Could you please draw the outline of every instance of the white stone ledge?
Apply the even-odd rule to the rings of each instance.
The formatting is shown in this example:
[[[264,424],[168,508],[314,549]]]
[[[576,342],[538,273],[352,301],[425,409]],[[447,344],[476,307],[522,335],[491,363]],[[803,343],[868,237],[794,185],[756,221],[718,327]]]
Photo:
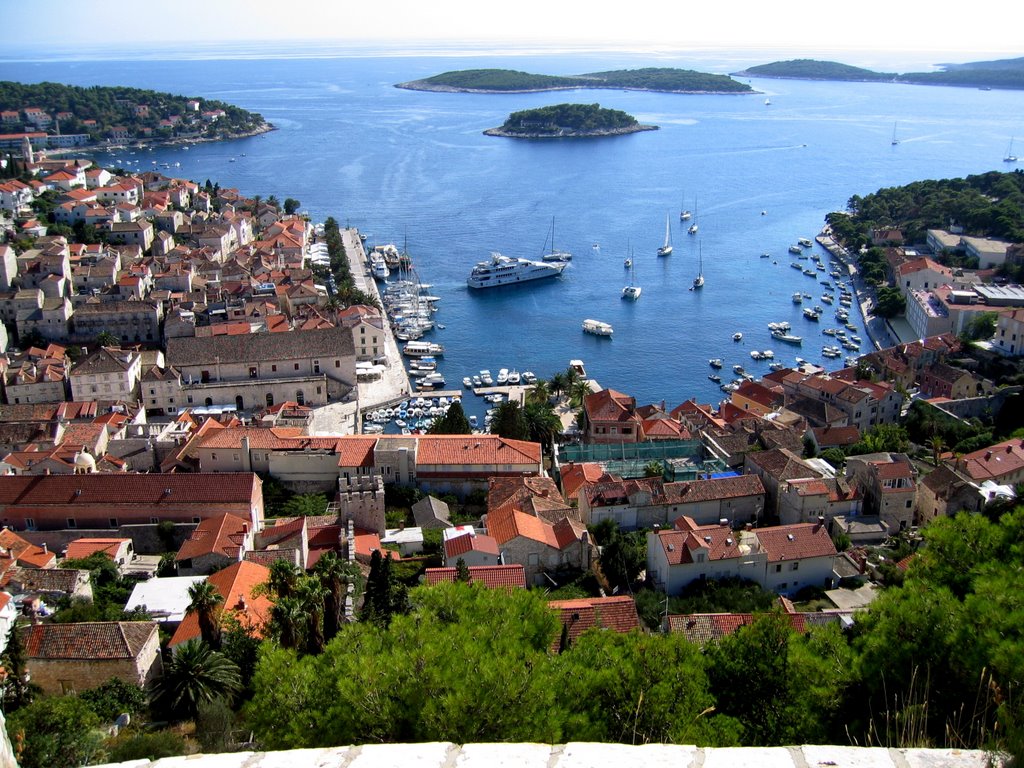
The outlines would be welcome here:
[[[639,746],[597,743],[571,743],[564,745],[505,743],[456,745],[451,743],[437,742],[416,744],[385,744],[269,752],[248,752],[194,755],[108,764],[98,768],[606,768],[805,768],[987,768],[1004,762],[980,750],[864,748],[822,745],[762,748],[698,748],[693,746],[652,744]]]

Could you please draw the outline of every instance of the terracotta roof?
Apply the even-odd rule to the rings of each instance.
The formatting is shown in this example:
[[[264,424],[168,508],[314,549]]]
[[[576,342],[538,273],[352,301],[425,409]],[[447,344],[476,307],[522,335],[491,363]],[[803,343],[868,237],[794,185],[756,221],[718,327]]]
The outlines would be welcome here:
[[[125,543],[131,544],[132,540],[127,538],[80,538],[68,543],[65,553],[66,559],[80,559],[88,557],[94,553],[101,552],[112,558],[116,558],[119,551]]]
[[[680,482],[664,484],[663,489],[666,503],[697,503],[707,501],[745,497],[765,494],[765,489],[758,475],[739,475],[737,476]]]
[[[368,468],[374,466],[374,449],[377,444],[376,438],[356,436],[352,435],[337,439],[335,450],[338,455],[338,467],[353,467]]]
[[[470,583],[479,583],[488,588],[526,588],[526,583],[524,566],[520,564],[510,565],[480,566],[469,566]],[[457,567],[449,568],[427,568],[425,572],[425,583],[431,585],[443,582],[457,582]]]
[[[264,625],[270,617],[273,602],[265,595],[253,596],[253,590],[257,586],[268,581],[270,572],[267,567],[250,561],[241,561],[210,575],[207,579],[224,599],[221,609],[221,619],[226,611],[233,615],[243,626],[251,628],[255,637],[262,638]],[[193,638],[201,637],[197,614],[186,615],[170,640],[169,646],[174,646]]]
[[[456,436],[424,435],[417,438],[416,466],[445,465],[509,465],[526,464],[539,466],[541,458],[541,449],[538,443],[503,438],[495,435],[478,435]]]
[[[15,562],[20,565],[32,568],[52,568],[56,562],[56,554],[46,550],[24,539],[13,531],[5,527],[0,532],[0,549],[8,551]]]
[[[611,389],[605,389],[586,396],[584,400],[584,406],[588,419],[594,422],[598,421],[605,422],[613,421],[617,422],[640,421],[635,412],[635,402],[634,398]]]
[[[564,500],[553,480],[545,476],[532,476],[530,477],[493,477],[489,479],[487,506],[489,514],[499,510],[509,509],[522,512],[554,522],[566,516],[577,516],[576,512]]]
[[[106,475],[100,474],[33,476],[0,476],[0,505],[65,505],[77,502],[92,504],[146,504],[159,505],[163,500],[178,503],[249,503],[259,483],[258,477],[252,473],[193,473],[189,474],[126,474]]]
[[[621,480],[621,478],[608,474],[600,464],[592,462],[585,462],[581,463],[571,463],[563,465],[560,469],[563,492],[566,498],[571,499],[578,498],[581,489],[585,484],[613,480]]]
[[[444,540],[444,550],[446,559],[456,558],[471,551],[476,551],[491,555],[498,556],[499,552],[497,543],[493,537],[484,534],[466,533],[462,535]]]
[[[757,539],[767,555],[769,563],[815,557],[835,556],[837,552],[826,527],[817,523],[798,524],[761,528],[756,531]]]
[[[554,601],[549,601],[549,606],[559,613],[561,623],[567,627],[570,642],[574,641],[587,630],[594,628],[604,629],[620,633],[625,633],[640,629],[640,623],[634,600],[629,596],[612,596],[614,597],[588,598]],[[557,650],[560,637],[553,642],[553,650]]]
[[[80,584],[89,585],[89,571],[83,570],[49,567],[51,568],[14,568],[7,574],[6,583],[16,587],[24,592],[61,593],[68,595],[73,594]]]
[[[279,333],[258,333],[235,336],[193,337],[170,338],[167,343],[167,363],[179,367],[219,362],[223,364],[246,363],[257,360],[308,359],[314,357],[332,358],[347,357],[354,354],[354,344],[352,335],[347,329],[329,328],[299,332]]]
[[[841,427],[827,426],[826,427],[814,429],[812,431],[816,443],[822,448],[847,446],[852,445],[860,440],[860,432],[858,428],[854,426],[845,426]]]
[[[218,554],[230,559],[237,560],[248,529],[248,523],[235,515],[221,514],[201,520],[188,539],[183,542],[176,556],[176,561],[188,560],[205,555]]]
[[[83,622],[79,623],[37,624],[20,630],[27,657],[31,659],[72,659],[85,661],[94,660],[135,659],[146,645],[158,632],[157,624],[153,622]]]

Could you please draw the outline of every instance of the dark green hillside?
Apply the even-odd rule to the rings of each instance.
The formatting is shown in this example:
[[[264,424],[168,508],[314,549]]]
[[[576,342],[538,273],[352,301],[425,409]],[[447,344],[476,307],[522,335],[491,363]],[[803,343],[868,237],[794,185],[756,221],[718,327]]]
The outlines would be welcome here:
[[[508,92],[539,91],[574,88],[585,89],[614,89],[647,90],[663,92],[738,93],[752,92],[751,86],[735,81],[730,76],[704,73],[688,70],[665,68],[643,68],[635,70],[616,70],[573,76],[554,76],[499,69],[478,69],[447,72],[420,80],[401,83],[396,87],[418,90],[485,92]]]
[[[150,129],[154,138],[170,138],[173,134],[185,132],[213,137],[232,135],[267,129],[262,116],[224,102],[127,87],[80,87],[48,82],[31,84],[3,81],[0,85],[0,110],[22,110],[26,108],[39,108],[53,117],[62,112],[71,113],[60,120],[60,133],[88,133],[95,139],[104,138],[113,126],[127,127],[136,135],[143,129]],[[214,121],[203,121],[201,113],[222,110],[225,115]],[[189,109],[188,101],[199,101],[198,110]],[[164,120],[175,120],[174,128],[160,123]],[[83,124],[92,120],[96,121],[95,125]]]
[[[891,80],[897,75],[877,72],[866,69],[829,61],[822,61],[807,59],[780,61],[748,68],[745,72],[752,75],[786,78],[858,81]]]
[[[540,132],[551,133],[567,130],[576,132],[605,131],[628,128],[638,125],[637,119],[622,111],[602,108],[597,104],[586,105],[580,104],[560,104],[541,108],[519,111],[511,114],[502,126],[502,130],[509,132],[536,133]]]

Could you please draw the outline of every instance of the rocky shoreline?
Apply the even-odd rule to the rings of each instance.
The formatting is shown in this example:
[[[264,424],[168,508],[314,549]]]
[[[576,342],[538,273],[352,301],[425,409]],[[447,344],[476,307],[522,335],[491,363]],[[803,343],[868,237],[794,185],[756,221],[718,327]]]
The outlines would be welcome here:
[[[546,132],[542,133],[538,132],[534,133],[513,132],[507,131],[501,127],[484,130],[483,135],[513,138],[539,139],[589,138],[624,135],[638,132],[659,130],[659,126],[653,125],[636,125],[627,127],[601,130],[579,131],[563,129],[556,133]]]
[[[445,93],[502,94],[522,94],[558,91],[585,90],[602,90],[631,91],[693,95],[750,95],[760,93],[756,91],[676,90],[634,87],[615,85],[587,85],[553,86],[523,89],[488,89],[460,87],[432,84],[425,81],[409,81],[402,83],[395,84],[395,88],[418,91]]]

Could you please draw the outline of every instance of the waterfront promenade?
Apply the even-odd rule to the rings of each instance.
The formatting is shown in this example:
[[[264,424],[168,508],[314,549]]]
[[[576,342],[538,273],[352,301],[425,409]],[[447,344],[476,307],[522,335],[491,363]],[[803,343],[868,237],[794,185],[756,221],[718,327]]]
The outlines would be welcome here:
[[[314,411],[311,433],[317,435],[332,435],[357,433],[361,431],[362,412],[395,404],[409,397],[411,390],[408,376],[403,364],[401,353],[386,316],[383,323],[384,353],[378,359],[385,365],[380,379],[372,381],[357,381],[356,386],[356,396],[354,401],[331,404]],[[341,229],[342,240],[355,287],[380,301],[380,296],[377,286],[370,273],[363,245],[356,228]]]

